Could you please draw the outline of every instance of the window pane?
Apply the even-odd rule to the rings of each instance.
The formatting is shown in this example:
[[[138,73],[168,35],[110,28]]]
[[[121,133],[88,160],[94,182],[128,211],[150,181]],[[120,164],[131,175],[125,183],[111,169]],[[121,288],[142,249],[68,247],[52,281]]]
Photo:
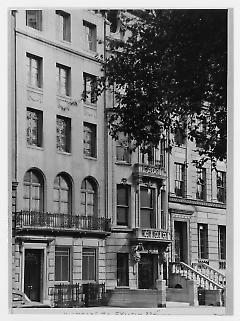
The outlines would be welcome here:
[[[61,190],[61,201],[64,202],[68,202],[68,191],[64,190]]]
[[[82,276],[83,280],[96,280],[96,253],[95,249],[91,248],[83,248],[82,261]]]
[[[55,279],[56,281],[60,281],[62,280],[61,275],[61,258],[60,256],[56,256],[55,259]]]
[[[63,256],[62,259],[62,280],[64,281],[68,281],[69,279],[69,258],[67,256]]]
[[[59,213],[59,203],[58,202],[54,202],[53,205],[53,209],[54,213]]]
[[[146,209],[141,209],[141,227],[151,228],[152,227],[151,220],[151,211]]]
[[[53,200],[58,202],[59,198],[59,190],[54,188],[53,193]]]
[[[28,185],[24,185],[24,198],[28,198],[29,200],[30,196],[30,186]]]
[[[118,207],[117,210],[117,224],[120,225],[128,225],[128,208],[126,208]]]
[[[70,281],[70,269],[69,271],[70,263],[70,250],[67,248],[56,247],[55,252],[55,280],[58,281]]]
[[[68,214],[69,210],[68,212],[68,203],[61,202],[60,207],[61,205],[60,213],[64,214]]]
[[[128,203],[128,199],[127,188],[123,186],[119,185],[117,187],[117,204],[120,205],[126,205],[127,207]]]
[[[128,253],[117,253],[117,286],[129,286],[129,274],[128,265],[129,267],[128,258]]]
[[[152,206],[152,190],[148,189],[141,189],[141,207],[147,207],[151,208]]]

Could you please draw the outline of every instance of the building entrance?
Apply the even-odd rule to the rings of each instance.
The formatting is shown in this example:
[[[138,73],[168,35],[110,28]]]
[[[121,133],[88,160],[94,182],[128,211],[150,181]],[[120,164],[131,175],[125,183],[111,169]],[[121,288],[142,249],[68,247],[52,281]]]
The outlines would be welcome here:
[[[158,272],[157,255],[147,254],[141,254],[141,260],[138,265],[138,285],[139,289],[151,289],[155,288],[155,282],[157,278]]]
[[[25,254],[24,275],[24,292],[32,301],[36,301],[40,302],[41,298],[42,282],[42,278],[43,256],[43,250],[39,249],[25,249]]]
[[[174,235],[175,243],[174,241],[175,255],[175,262],[183,262],[188,263],[188,251],[187,232],[187,223],[185,222],[175,221],[174,224]]]

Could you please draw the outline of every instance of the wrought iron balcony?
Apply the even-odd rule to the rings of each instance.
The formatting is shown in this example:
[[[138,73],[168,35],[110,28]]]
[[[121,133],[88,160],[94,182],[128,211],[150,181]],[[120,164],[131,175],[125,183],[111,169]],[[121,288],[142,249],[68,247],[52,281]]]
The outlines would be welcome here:
[[[135,240],[142,241],[148,241],[163,242],[167,242],[171,241],[171,238],[170,231],[163,229],[144,228],[135,228],[134,231],[133,237]]]
[[[133,176],[137,178],[149,177],[151,178],[158,179],[162,179],[162,180],[167,178],[167,176],[165,168],[160,165],[156,165],[144,164],[143,164],[138,163],[134,164],[133,172]]]
[[[21,211],[16,213],[15,219],[16,221],[16,231],[31,230],[56,231],[73,232],[87,232],[110,233],[110,219],[105,218],[101,218],[89,216],[83,216],[62,214],[45,212],[29,211]]]

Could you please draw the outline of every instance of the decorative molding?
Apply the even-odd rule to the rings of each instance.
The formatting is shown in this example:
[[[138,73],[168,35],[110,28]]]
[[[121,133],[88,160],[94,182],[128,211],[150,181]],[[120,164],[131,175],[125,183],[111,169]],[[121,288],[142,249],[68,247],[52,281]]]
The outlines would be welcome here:
[[[85,105],[84,108],[84,116],[90,118],[97,119],[97,109],[95,108],[90,107]]]
[[[12,189],[13,191],[17,189],[19,182],[15,181],[13,181],[12,184]]]
[[[169,202],[178,203],[194,205],[199,206],[208,207],[217,208],[226,209],[226,204],[220,203],[211,202],[198,200],[193,199],[189,199],[171,196],[169,196]]]
[[[183,210],[179,209],[175,209],[169,208],[169,211],[171,214],[184,215],[188,218],[188,216],[192,215],[194,212],[195,211]]]
[[[27,92],[27,98],[28,102],[35,104],[37,103],[38,104],[42,104],[43,102],[43,93],[28,89]]]
[[[60,110],[65,111],[69,111],[71,105],[71,101],[67,99],[57,97],[57,106]]]
[[[172,217],[174,219],[185,219],[189,220],[190,218],[190,216],[178,213],[174,213]]]

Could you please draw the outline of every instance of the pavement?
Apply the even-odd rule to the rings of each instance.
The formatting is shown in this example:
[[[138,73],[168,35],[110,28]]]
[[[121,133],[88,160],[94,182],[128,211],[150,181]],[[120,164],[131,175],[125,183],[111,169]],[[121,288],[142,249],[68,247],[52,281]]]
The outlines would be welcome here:
[[[66,308],[45,309],[17,309],[12,313],[17,314],[32,314],[33,312],[37,314],[59,314],[92,315],[97,315],[101,316],[108,315],[118,315],[122,316],[133,315],[218,315],[216,316],[226,315],[225,307],[207,306],[198,306],[194,307],[189,305],[188,303],[174,302],[167,302],[167,308],[131,308],[111,307],[103,306],[99,307],[77,308],[71,308],[65,309]]]

